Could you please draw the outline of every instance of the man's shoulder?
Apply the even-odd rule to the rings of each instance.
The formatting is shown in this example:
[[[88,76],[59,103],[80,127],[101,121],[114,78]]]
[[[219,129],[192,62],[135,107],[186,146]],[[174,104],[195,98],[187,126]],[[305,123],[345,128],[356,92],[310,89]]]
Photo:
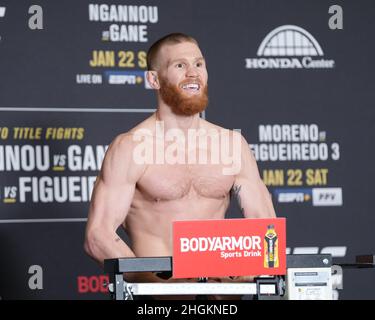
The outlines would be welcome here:
[[[131,147],[132,145],[133,138],[133,134],[129,131],[118,134],[112,141],[110,147],[112,149],[126,149]]]
[[[201,121],[201,125],[203,128],[210,129],[223,130],[227,130],[227,128],[222,127],[218,125],[201,118],[200,121]]]
[[[149,117],[135,126],[129,130],[125,132],[119,134],[113,139],[111,144],[112,146],[117,148],[124,149],[134,148],[135,144],[139,141],[139,137],[144,137],[148,132],[151,136],[152,134],[152,124],[151,117]]]
[[[106,153],[103,167],[108,170],[104,172],[111,172],[110,176],[115,175],[124,175],[129,178],[130,177],[131,181],[137,181],[142,174],[144,170],[145,165],[134,160],[134,154],[135,148],[137,143],[134,138],[134,134],[130,131],[127,131],[116,136],[111,143]],[[125,175],[125,171],[127,172]]]
[[[202,119],[203,128],[207,129],[208,130],[214,130],[218,132],[225,132],[230,134],[228,135],[234,135],[239,137],[243,137],[239,129],[231,129],[223,127],[208,121],[204,119]]]

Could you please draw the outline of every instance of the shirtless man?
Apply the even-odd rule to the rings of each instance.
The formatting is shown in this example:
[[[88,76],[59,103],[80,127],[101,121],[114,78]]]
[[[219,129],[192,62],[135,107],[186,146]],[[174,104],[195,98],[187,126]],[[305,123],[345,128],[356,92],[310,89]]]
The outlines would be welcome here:
[[[207,91],[208,76],[205,61],[196,41],[187,35],[179,34],[171,34],[157,41],[148,52],[148,81],[157,94],[157,111],[130,131],[117,136],[108,148],[101,170],[94,187],[89,213],[84,246],[87,253],[102,265],[104,259],[125,257],[172,256],[171,226],[174,220],[224,219],[230,200],[230,194],[234,192],[245,218],[271,218],[276,216],[270,195],[260,177],[255,160],[246,141],[240,133],[222,128],[200,118],[199,113],[203,111],[208,104]],[[185,138],[190,130],[200,130],[204,133],[210,131],[228,131],[233,139],[237,133],[240,149],[240,168],[232,174],[223,173],[224,164],[220,163],[155,163],[137,161],[136,152],[140,142],[140,132],[149,136],[147,147],[155,154],[155,146],[158,142],[164,152],[172,141],[157,136],[157,130],[162,125],[165,133],[172,129],[178,129]],[[153,273],[133,273],[126,276],[128,282],[161,282],[174,280],[163,280]],[[125,229],[131,241],[131,248],[115,233],[121,225]],[[205,147],[183,145],[184,157]],[[208,146],[205,151],[212,156],[213,149]]]

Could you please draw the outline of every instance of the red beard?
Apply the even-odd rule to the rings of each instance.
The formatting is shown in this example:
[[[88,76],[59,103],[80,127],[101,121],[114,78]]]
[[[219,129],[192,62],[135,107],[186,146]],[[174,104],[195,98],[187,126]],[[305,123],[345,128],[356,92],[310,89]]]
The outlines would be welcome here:
[[[207,84],[204,88],[201,94],[197,95],[191,96],[184,95],[179,87],[171,84],[165,79],[160,77],[160,94],[163,101],[169,106],[170,106],[173,112],[178,115],[191,116],[204,110],[205,110],[208,104],[208,89]]]

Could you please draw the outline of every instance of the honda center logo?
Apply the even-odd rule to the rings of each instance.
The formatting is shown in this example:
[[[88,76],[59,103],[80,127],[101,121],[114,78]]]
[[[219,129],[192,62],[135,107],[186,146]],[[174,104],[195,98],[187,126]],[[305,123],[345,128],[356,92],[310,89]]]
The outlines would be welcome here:
[[[284,25],[272,30],[264,39],[260,45],[257,52],[258,58],[246,58],[246,69],[325,69],[334,68],[335,64],[335,60],[329,60],[323,59],[323,50],[315,38],[308,32],[300,27],[292,25]]]

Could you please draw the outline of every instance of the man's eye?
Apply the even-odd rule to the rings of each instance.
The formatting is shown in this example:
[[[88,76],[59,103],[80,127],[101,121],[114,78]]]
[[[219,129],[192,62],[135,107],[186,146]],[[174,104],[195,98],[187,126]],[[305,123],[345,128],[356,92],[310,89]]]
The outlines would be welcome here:
[[[184,64],[183,63],[180,63],[176,64],[176,67],[179,68],[183,68],[184,66]]]
[[[195,65],[198,67],[202,67],[203,65],[203,63],[201,62],[199,62]]]

